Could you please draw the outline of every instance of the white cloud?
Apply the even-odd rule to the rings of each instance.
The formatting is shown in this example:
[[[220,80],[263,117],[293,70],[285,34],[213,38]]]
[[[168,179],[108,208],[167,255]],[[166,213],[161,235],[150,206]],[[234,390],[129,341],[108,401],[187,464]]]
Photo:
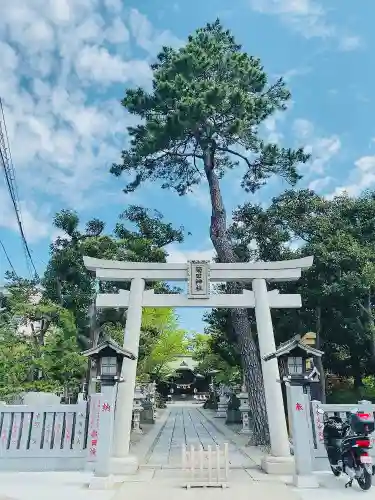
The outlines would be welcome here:
[[[45,237],[44,221],[33,231],[32,226],[40,220],[38,206],[30,204],[30,200],[42,198],[50,203],[52,213],[63,206],[73,207],[79,210],[92,204],[105,203],[109,196],[117,204],[109,187],[112,179],[108,171],[112,162],[118,160],[127,140],[126,126],[136,124],[136,118],[126,113],[119,103],[126,86],[150,85],[151,73],[147,60],[131,59],[129,33],[131,27],[129,17],[120,0],[13,0],[2,4],[0,28],[0,95],[3,101],[10,143],[18,179],[21,200],[28,200],[25,206],[25,225],[30,210],[29,232],[40,238]],[[169,31],[163,32],[154,29],[145,16],[135,11],[142,23],[138,30],[138,40],[147,45],[150,51],[164,43],[175,43],[177,39]]]
[[[163,46],[167,46],[178,47],[184,43],[168,30],[163,31],[159,33],[157,32],[147,18],[136,9],[132,8],[130,11],[129,21],[132,35],[136,40],[137,44],[152,56],[157,54]]]
[[[319,173],[319,174],[324,173],[331,160],[338,154],[341,148],[341,140],[336,134],[326,137],[322,137],[316,134],[315,127],[309,120],[303,119],[296,119],[293,124],[293,129],[297,139],[298,143],[302,142],[306,153],[311,154],[311,159],[308,165],[310,172]]]
[[[308,188],[311,190],[315,191],[319,191],[325,188],[330,184],[333,179],[329,176],[325,176],[327,177],[322,177],[315,179],[309,183]]]
[[[284,136],[282,132],[278,130],[278,122],[283,120],[284,116],[280,113],[275,113],[264,121],[263,125],[265,129],[266,133],[266,140],[271,143],[280,144]]]
[[[311,67],[302,67],[298,68],[293,68],[289,70],[288,70],[281,75],[277,76],[282,76],[285,82],[289,82],[296,78],[296,77],[303,76],[310,73],[312,71]]]
[[[107,30],[106,37],[109,42],[116,44],[126,43],[129,39],[130,35],[129,36],[129,31],[123,22],[119,18],[115,18],[111,26]]]
[[[337,42],[339,49],[345,51],[358,49],[362,44],[360,37],[356,36],[349,36],[343,33],[341,29],[327,19],[327,13],[322,4],[314,0],[249,0],[252,9],[261,13],[279,16],[281,20],[295,31],[308,39],[313,38],[333,39]]]
[[[46,207],[38,207],[32,202],[27,203],[27,202],[21,200],[20,205],[19,205],[24,232],[28,242],[33,243],[48,236],[50,229],[50,215]],[[11,230],[18,233],[19,229],[15,213],[10,196],[6,189],[5,182],[3,186],[0,185],[0,198],[1,202],[0,219],[0,227]]]
[[[120,56],[115,56],[109,53],[107,49],[102,47],[90,45],[91,46],[84,46],[80,52],[75,62],[75,67],[79,77],[87,79],[91,82],[98,82],[104,85],[115,83],[124,83],[131,81],[132,83],[145,86],[149,83],[152,75],[151,70],[147,61],[139,60],[123,61]]]
[[[215,253],[214,249],[212,248],[201,250],[182,250],[174,244],[172,244],[166,247],[168,253],[167,262],[174,263],[185,263],[189,260],[207,260],[211,261],[214,257]]]
[[[345,185],[339,186],[328,196],[331,197],[345,193],[351,196],[359,196],[364,190],[375,187],[375,156],[363,156],[355,162],[355,166],[351,171],[347,182]]]
[[[193,191],[188,194],[188,201],[194,206],[200,208],[204,212],[211,212],[211,204],[210,197],[207,184],[204,183],[194,187]]]
[[[344,51],[352,51],[361,48],[363,45],[363,40],[358,36],[345,36],[341,38],[339,42],[340,42],[339,47]]]

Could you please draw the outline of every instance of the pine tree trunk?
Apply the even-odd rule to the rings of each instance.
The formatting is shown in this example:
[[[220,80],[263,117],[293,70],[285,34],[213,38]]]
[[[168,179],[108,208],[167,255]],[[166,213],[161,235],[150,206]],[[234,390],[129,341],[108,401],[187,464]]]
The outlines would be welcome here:
[[[240,351],[249,393],[249,403],[253,424],[253,433],[251,444],[258,445],[264,445],[269,444],[269,433],[261,366],[256,345],[251,330],[251,326],[246,309],[231,309],[231,320]],[[237,261],[230,238],[227,233],[226,218],[226,213],[221,194],[219,180],[214,170],[214,156],[212,151],[208,150],[205,154],[204,162],[206,175],[209,186],[212,209],[210,229],[210,237],[219,259],[222,263],[233,263]]]

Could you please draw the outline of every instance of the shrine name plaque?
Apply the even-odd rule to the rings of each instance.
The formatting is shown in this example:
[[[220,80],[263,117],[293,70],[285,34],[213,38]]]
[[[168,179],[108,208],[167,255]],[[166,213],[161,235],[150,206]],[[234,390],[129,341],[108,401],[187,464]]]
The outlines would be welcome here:
[[[209,261],[193,261],[188,261],[188,297],[192,299],[197,298],[209,298],[210,286],[210,265]]]

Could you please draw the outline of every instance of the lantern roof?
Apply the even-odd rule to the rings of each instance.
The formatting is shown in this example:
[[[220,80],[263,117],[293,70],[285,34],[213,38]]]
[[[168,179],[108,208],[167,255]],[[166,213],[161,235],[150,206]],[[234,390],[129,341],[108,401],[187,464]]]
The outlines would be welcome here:
[[[303,342],[300,335],[296,335],[291,339],[279,345],[275,352],[269,354],[264,357],[264,361],[267,361],[276,357],[276,358],[297,352],[301,355],[303,355],[306,357],[320,357],[325,353]]]
[[[133,360],[137,359],[135,355],[129,351],[123,348],[112,339],[108,338],[96,346],[89,349],[83,352],[82,351],[82,355],[89,357],[90,356],[98,355],[104,350],[110,350],[114,351],[118,355],[120,355],[126,358]]]

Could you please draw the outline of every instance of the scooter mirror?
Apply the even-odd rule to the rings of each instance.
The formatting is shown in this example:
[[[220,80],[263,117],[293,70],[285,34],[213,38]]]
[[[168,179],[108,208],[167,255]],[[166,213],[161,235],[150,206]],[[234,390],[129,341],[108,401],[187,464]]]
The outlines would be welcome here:
[[[323,409],[319,408],[318,408],[317,412],[320,414],[324,414],[325,412]]]

